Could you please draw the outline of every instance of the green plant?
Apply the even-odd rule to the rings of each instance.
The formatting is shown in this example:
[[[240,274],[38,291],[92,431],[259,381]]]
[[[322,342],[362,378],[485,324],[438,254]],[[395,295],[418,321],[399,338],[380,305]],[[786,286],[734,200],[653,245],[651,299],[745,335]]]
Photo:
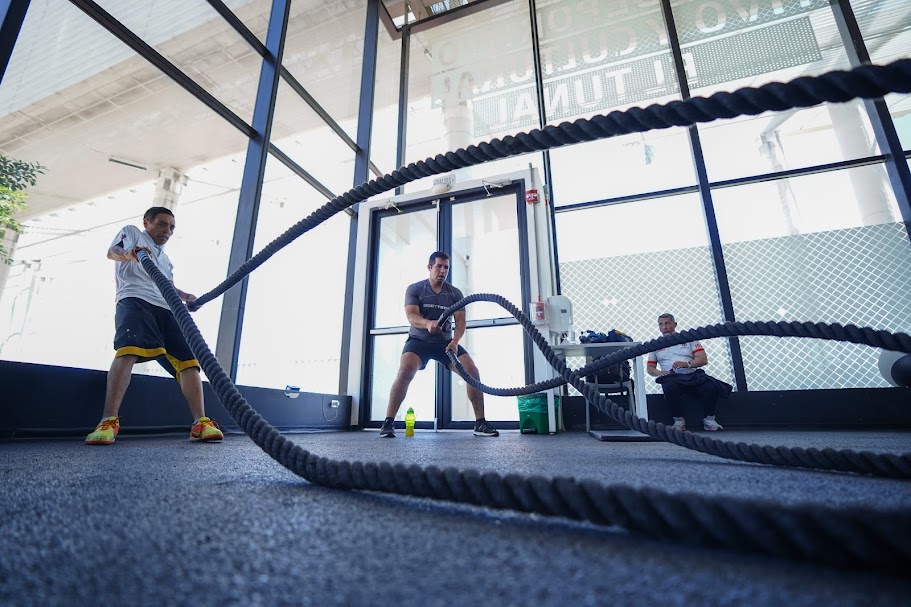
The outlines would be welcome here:
[[[27,187],[36,185],[38,175],[44,173],[44,167],[38,163],[33,163],[12,159],[0,154],[0,260],[9,265],[12,261],[2,242],[7,229],[21,234],[22,229],[15,216],[27,207],[27,195],[25,191]]]

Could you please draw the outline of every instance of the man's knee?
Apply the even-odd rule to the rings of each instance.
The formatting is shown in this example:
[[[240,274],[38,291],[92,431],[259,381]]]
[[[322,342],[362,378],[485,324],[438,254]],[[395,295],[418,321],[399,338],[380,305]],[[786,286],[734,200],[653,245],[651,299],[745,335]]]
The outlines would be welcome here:
[[[200,371],[199,367],[193,366],[184,369],[179,372],[182,380],[187,379],[191,380],[195,378],[200,378]]]
[[[400,366],[397,375],[397,379],[410,382],[421,368],[421,361],[420,357],[412,353],[404,353],[400,361]]]
[[[480,375],[478,368],[471,357],[467,354],[463,354],[459,359],[459,361],[468,374],[476,379],[479,379]]]

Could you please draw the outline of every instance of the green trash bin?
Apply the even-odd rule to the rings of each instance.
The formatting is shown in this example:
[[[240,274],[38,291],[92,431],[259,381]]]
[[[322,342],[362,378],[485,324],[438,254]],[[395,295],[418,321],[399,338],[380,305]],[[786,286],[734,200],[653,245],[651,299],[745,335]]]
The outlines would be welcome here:
[[[518,396],[519,422],[519,428],[521,433],[531,432],[533,431],[539,434],[548,434],[548,424],[547,393],[536,393],[534,394]],[[554,400],[556,427],[555,432],[559,432],[559,418],[560,396],[555,394]]]

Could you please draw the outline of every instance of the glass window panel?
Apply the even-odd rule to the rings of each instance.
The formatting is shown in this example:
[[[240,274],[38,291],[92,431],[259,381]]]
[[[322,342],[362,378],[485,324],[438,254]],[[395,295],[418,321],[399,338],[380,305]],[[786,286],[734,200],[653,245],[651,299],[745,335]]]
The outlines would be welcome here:
[[[911,246],[904,224],[899,220],[883,166],[878,165],[719,190],[713,194],[735,313],[737,320],[835,322],[906,332],[911,328]],[[741,338],[748,387],[752,390],[788,390],[887,386],[877,367],[878,350],[852,344],[788,338]]]
[[[877,164],[853,169],[764,182],[747,186],[715,189],[712,194],[722,243],[728,243],[849,228],[857,226],[897,222],[900,215],[883,166]]]
[[[333,119],[340,123],[353,140],[356,136],[356,120],[359,101],[366,17],[366,0],[348,0],[344,2],[327,2],[323,0],[293,0],[282,64]]]
[[[351,189],[353,181],[355,153],[315,112],[286,82],[280,80],[274,115],[271,142],[337,196]]]
[[[271,11],[271,2],[268,0],[223,0],[225,4],[261,42],[265,42],[266,35],[268,28]]]
[[[578,2],[567,0],[536,2],[539,27],[545,103],[548,125],[604,113],[679,99],[678,86],[662,13],[657,3],[638,3]],[[611,198],[628,194],[668,189],[694,184],[695,180],[689,142],[685,129],[651,131],[556,149],[551,152],[555,189],[555,205],[561,205]]]
[[[719,91],[732,91],[746,86],[755,87],[774,81],[786,82],[805,75],[814,75],[851,67],[828,1],[782,2],[777,9],[770,3],[683,2],[673,6],[690,88],[693,94],[705,97]],[[791,110],[710,122],[698,126],[709,178],[714,181],[775,172],[877,155],[879,150],[862,103],[856,101],[845,104],[829,104],[801,110]]]
[[[675,129],[630,135],[554,149],[551,153],[555,206],[606,199],[643,192],[658,191],[694,185],[696,181],[689,138],[686,128]]]
[[[114,279],[112,264],[104,255],[118,229],[127,224],[141,225],[141,214],[157,201],[156,179],[172,169],[188,178],[177,196],[177,232],[168,246],[178,286],[200,295],[225,276],[238,188],[242,177],[242,160],[227,155],[245,150],[247,139],[208,108],[161,74],[67,1],[32,2],[13,59],[13,78],[5,78],[0,89],[0,154],[47,166],[36,187],[29,189],[29,209],[20,217],[28,232],[19,239],[11,280],[0,305],[11,311],[9,326],[0,327],[3,357],[30,362],[107,369],[112,356]],[[194,315],[206,339],[214,341],[221,304],[214,301]],[[81,345],[77,350],[46,346],[48,338]],[[137,373],[162,374],[155,364],[136,367]],[[192,264],[202,246],[207,250],[206,264]],[[208,169],[212,172],[203,186],[195,179]],[[129,100],[116,92],[132,85]]]
[[[523,344],[524,330],[518,326],[488,327],[468,330],[459,344],[468,351],[478,368],[482,382],[490,386],[506,388],[526,385]],[[518,421],[518,406],[516,397],[503,397],[484,394],[485,416],[490,421]],[[451,387],[452,421],[475,421],[475,415],[467,395],[467,384],[458,374],[453,374]]]
[[[529,130],[539,125],[529,22],[528,3],[515,0],[496,5],[481,11],[412,35],[410,44],[407,141],[406,164],[494,138]],[[455,172],[460,180],[467,180],[471,169],[461,169]]]
[[[698,125],[709,178],[713,181],[777,172],[878,155],[880,150],[874,138],[867,114],[861,101],[853,101],[842,104],[827,104],[806,110],[775,113],[769,112],[756,117],[744,117]]]
[[[526,304],[522,303],[520,274],[518,263],[520,259],[516,195],[509,195],[488,198],[452,205],[452,241],[450,282],[462,291],[465,296],[478,293],[497,293],[521,308]],[[509,317],[509,313],[497,304],[488,302],[476,302],[464,308],[467,320],[474,320]],[[513,272],[505,271],[511,265]]]
[[[291,383],[308,392],[335,394],[338,389],[350,218],[346,213],[338,213],[289,244],[250,275],[240,352],[238,359],[238,383],[279,389]],[[269,156],[256,228],[255,248],[258,252],[293,225],[325,203],[326,199],[274,158]]]
[[[432,209],[385,216],[379,221],[376,292],[374,328],[409,326],[404,311],[405,291],[409,285],[429,277],[428,263],[430,254],[437,250],[437,209]]]
[[[369,405],[369,421],[384,421],[389,400],[390,389],[398,371],[402,349],[407,338],[406,334],[372,336],[371,385],[371,395]],[[436,361],[431,361],[425,369],[417,373],[409,386],[407,395],[396,415],[396,420],[403,421],[408,408],[414,408],[417,421],[433,421],[435,417],[435,394],[436,384],[435,377]]]
[[[687,194],[677,196],[560,213],[556,214],[556,237],[559,256],[562,292],[573,302],[575,331],[592,330],[603,332],[617,328],[640,342],[660,337],[656,321],[659,314],[669,312],[676,316],[680,330],[722,322],[721,314],[699,194]],[[708,370],[715,377],[732,384],[732,374],[727,340],[715,339],[704,342],[710,363]],[[660,388],[649,377],[645,385],[649,393],[660,393]]]
[[[899,59],[911,57],[911,4],[905,0],[851,0],[851,5],[863,37],[863,41],[874,64],[887,64]],[[886,101],[894,121],[904,150],[911,149],[911,94],[891,94],[886,96]]]
[[[384,174],[390,173],[397,168],[398,138],[398,113],[402,42],[400,37],[397,41],[391,37],[382,22],[378,26],[378,40],[376,82],[371,143],[371,159]]]
[[[262,58],[208,3],[202,0],[157,0],[151,3],[145,0],[100,0],[99,5],[125,26],[249,124],[252,117]],[[117,79],[105,88],[103,94],[109,98],[128,93],[137,83]]]

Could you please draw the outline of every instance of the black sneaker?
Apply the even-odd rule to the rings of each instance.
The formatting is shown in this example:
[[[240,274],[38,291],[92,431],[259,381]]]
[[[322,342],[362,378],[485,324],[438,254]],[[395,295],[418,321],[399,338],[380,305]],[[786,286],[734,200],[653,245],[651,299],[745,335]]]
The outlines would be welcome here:
[[[395,437],[394,426],[394,420],[391,418],[387,418],[383,423],[382,427],[381,427],[379,436],[382,438],[390,438]]]
[[[499,436],[499,432],[495,429],[486,421],[482,421],[476,422],[473,434],[476,436],[491,437],[495,437]]]

